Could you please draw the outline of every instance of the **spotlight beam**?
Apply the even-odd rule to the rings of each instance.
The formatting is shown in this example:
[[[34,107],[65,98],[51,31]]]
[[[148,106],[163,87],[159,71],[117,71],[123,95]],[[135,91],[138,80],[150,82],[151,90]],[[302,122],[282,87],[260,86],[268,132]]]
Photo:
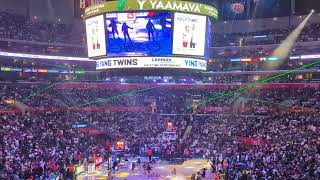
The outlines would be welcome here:
[[[268,63],[266,67],[267,69],[274,68],[278,67],[280,65],[285,61],[293,47],[296,41],[301,33],[307,22],[310,18],[313,13],[313,11],[311,11],[307,17],[303,20],[295,30],[291,32],[287,38],[281,43],[277,49],[276,48],[272,55],[274,57],[278,57],[280,60],[276,62],[272,63]]]

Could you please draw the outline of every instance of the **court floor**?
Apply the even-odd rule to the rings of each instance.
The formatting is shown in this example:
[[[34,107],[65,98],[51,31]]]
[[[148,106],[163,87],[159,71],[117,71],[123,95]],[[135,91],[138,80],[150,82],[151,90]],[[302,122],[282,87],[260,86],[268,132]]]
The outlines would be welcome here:
[[[146,180],[144,179],[155,180],[157,179],[162,180],[186,180],[191,178],[191,175],[197,173],[201,169],[206,168],[206,178],[201,179],[214,179],[210,169],[210,165],[207,160],[201,159],[193,159],[185,161],[180,165],[176,164],[171,164],[165,161],[161,161],[159,160],[152,164],[151,163],[152,171],[150,174],[144,172],[142,165],[136,167],[133,172],[130,167],[131,161],[126,162],[121,164],[118,171],[112,174],[114,180]],[[92,173],[83,173],[77,176],[77,179],[82,180],[99,180],[108,179],[108,172],[105,164],[98,168]],[[175,176],[171,173],[175,167],[176,171],[176,175]]]

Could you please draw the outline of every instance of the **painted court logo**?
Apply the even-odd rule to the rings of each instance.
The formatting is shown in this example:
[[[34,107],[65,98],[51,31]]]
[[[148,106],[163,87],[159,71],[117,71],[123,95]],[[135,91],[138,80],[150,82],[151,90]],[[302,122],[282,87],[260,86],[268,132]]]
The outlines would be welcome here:
[[[126,0],[118,0],[118,10],[123,10],[126,2]]]

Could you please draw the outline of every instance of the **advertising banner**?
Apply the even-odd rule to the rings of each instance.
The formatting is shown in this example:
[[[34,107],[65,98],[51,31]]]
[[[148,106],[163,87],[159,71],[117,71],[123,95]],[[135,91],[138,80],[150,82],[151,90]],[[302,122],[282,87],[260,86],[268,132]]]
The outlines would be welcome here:
[[[175,57],[123,57],[121,58],[110,58],[100,59],[96,61],[96,69],[99,70],[105,69],[122,68],[175,68],[180,69],[178,68],[187,69],[191,69],[206,70],[207,65],[207,61],[200,59],[193,58]]]
[[[255,145],[262,146],[268,144],[268,141],[260,138],[255,138],[245,137],[241,137],[240,140],[243,144],[250,145]]]
[[[147,12],[133,12],[111,13],[106,13],[106,22],[108,51],[107,54],[109,56],[146,56],[150,55],[157,56],[172,55],[172,28],[171,13],[164,11],[159,12],[149,11]]]
[[[99,16],[94,17],[86,20],[86,31],[87,39],[88,55],[89,57],[104,56],[106,55],[106,40],[104,24],[104,19],[103,15],[99,15]]]
[[[15,104],[15,100],[11,99],[6,99],[2,101],[6,104]]]
[[[200,107],[199,109],[200,111],[205,113],[218,112],[227,112],[231,109],[228,107],[212,106],[207,106],[203,107]]]
[[[116,149],[117,151],[121,151],[125,150],[125,144],[124,140],[118,140],[116,143]]]
[[[198,15],[179,13],[175,13],[174,18],[174,22],[173,45],[173,54],[200,56],[204,56],[205,51],[206,35],[206,23],[207,17]]]
[[[59,83],[55,85],[56,90],[57,89],[75,89],[73,88],[82,89],[98,89],[96,88],[105,89],[112,89],[131,90],[138,89],[143,88],[141,89],[153,87],[153,85],[149,84],[118,84],[110,83],[112,84],[100,83]],[[224,90],[230,90],[234,88],[239,88],[247,85],[249,84],[243,84],[235,83],[233,84],[203,84],[199,85],[191,84],[182,84],[166,86],[161,87],[161,88],[184,89],[203,89],[210,90],[214,89],[219,90],[217,89]],[[260,89],[320,89],[320,83],[271,83],[267,84],[264,84],[259,86]],[[120,109],[118,106],[116,107]]]
[[[168,0],[120,0],[116,1],[109,1],[96,4],[93,5],[85,9],[85,18],[96,15],[109,12],[124,11],[134,11],[149,10],[172,11],[177,11],[189,13],[200,14],[212,17],[216,19],[218,18],[218,10],[214,7],[204,4],[193,2],[188,1]]]

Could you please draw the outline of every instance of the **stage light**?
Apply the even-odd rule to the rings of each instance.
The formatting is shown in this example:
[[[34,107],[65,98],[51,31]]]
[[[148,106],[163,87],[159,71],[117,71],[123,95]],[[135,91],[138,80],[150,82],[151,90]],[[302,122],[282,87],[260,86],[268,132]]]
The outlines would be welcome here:
[[[124,82],[124,79],[122,78],[121,77],[120,82]]]
[[[312,8],[311,13],[314,13],[314,9],[313,10]]]
[[[184,168],[188,169],[193,169],[195,167],[191,166],[189,166]]]
[[[278,57],[279,59],[280,60],[272,63],[267,63],[266,66],[267,69],[273,69],[278,67],[287,59],[289,54],[293,48],[295,43],[302,31],[305,26],[306,26],[307,22],[311,16],[312,14],[312,12],[310,12],[308,16],[304,19],[302,21],[289,35],[274,51],[272,55],[272,57]]]

